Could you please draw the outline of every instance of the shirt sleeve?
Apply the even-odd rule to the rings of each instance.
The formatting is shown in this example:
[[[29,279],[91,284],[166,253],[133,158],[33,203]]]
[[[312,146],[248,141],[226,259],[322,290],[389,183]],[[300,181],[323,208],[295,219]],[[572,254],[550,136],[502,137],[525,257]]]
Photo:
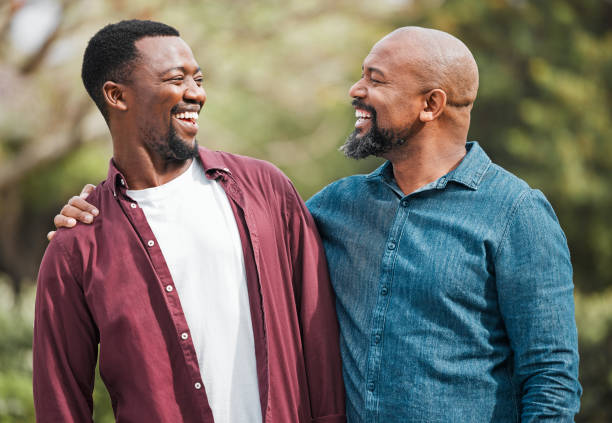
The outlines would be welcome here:
[[[513,211],[495,259],[495,268],[500,308],[514,355],[515,377],[520,393],[521,422],[525,423],[545,420],[551,422],[573,422],[579,407],[581,389],[578,379],[578,353],[573,294],[572,269],[566,240],[551,206],[540,191],[528,190],[519,200]]]
[[[299,314],[305,363],[308,382],[313,422],[322,423],[337,423],[346,422],[345,411],[345,394],[342,376],[342,368],[339,347],[339,333],[335,307],[335,299],[331,286],[324,250],[313,219],[303,202],[292,186],[290,196],[294,201],[290,214],[288,232],[290,237],[294,285],[296,292],[296,302]]]
[[[92,396],[97,356],[98,333],[86,304],[82,288],[78,281],[78,273],[74,271],[69,264],[70,256],[65,250],[59,240],[54,239],[48,247],[41,264],[38,277],[35,310],[33,350],[33,384],[34,402],[37,422],[92,422],[93,402]]]

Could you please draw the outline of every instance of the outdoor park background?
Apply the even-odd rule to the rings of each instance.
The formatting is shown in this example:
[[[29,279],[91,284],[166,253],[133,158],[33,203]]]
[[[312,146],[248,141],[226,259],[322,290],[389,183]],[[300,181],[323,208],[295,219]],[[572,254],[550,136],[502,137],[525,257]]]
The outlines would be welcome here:
[[[208,99],[200,119],[199,143],[210,148],[250,155],[271,161],[287,173],[305,199],[329,182],[346,175],[371,171],[379,160],[349,161],[337,150],[355,122],[347,90],[360,75],[362,61],[377,40],[398,26],[421,25],[448,31],[463,40],[475,54],[480,70],[480,90],[472,117],[470,139],[478,140],[495,161],[543,191],[554,206],[568,239],[574,265],[581,360],[580,378],[584,391],[578,422],[601,423],[612,421],[612,224],[612,124],[612,0],[368,0],[202,1],[0,0],[0,422],[34,422],[31,388],[31,343],[36,274],[54,216],[69,197],[79,192],[84,183],[104,180],[111,149],[104,121],[86,94],[80,80],[81,57],[87,41],[104,24],[128,18],[150,18],[177,26],[203,68]],[[95,421],[114,422],[104,386],[98,383],[95,393]]]

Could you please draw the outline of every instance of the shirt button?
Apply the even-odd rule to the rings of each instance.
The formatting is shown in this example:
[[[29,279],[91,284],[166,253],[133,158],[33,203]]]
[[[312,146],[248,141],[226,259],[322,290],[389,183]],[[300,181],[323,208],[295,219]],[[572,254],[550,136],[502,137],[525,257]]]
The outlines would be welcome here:
[[[136,207],[137,209],[137,207],[136,203],[132,203],[130,204],[131,208],[135,209]]]
[[[374,391],[375,387],[375,386],[374,382],[369,382],[367,385],[367,390],[371,392]]]
[[[386,296],[388,293],[388,288],[386,287],[382,287],[381,292],[380,290],[381,295]]]
[[[408,207],[408,205],[409,201],[405,199],[401,201],[401,206],[404,207]]]
[[[197,390],[201,389],[202,386],[200,382],[196,382],[194,385],[195,389],[199,389]]]
[[[374,341],[377,345],[381,340],[381,336],[380,334],[376,334],[374,337]]]
[[[396,243],[393,241],[392,241],[388,243],[387,248],[390,250],[394,250],[396,247]]]
[[[155,244],[153,240],[149,240],[147,243],[148,246],[151,247],[155,245],[153,244]]]
[[[122,186],[125,186],[125,182],[124,179],[120,179],[120,182]]]
[[[187,340],[189,336],[188,333],[185,332],[181,334],[181,338],[184,340]]]
[[[167,292],[172,292],[173,290],[173,286],[171,285],[167,285],[165,289],[166,289]]]

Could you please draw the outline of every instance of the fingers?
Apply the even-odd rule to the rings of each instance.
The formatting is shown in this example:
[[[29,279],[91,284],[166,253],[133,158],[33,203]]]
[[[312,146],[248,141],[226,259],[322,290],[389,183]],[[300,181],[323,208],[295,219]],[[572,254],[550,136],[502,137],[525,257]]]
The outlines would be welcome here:
[[[63,227],[70,228],[76,225],[76,220],[63,214],[59,214],[54,217],[54,223],[55,227],[59,229],[59,228]],[[63,210],[62,208],[62,213],[64,213],[65,209],[70,206],[64,206]]]
[[[90,193],[95,189],[95,186],[91,184],[86,184],[79,195],[79,197],[83,199],[87,198]]]
[[[66,206],[62,209],[61,214],[67,217],[71,217],[76,219],[84,223],[91,223],[94,217],[98,215],[99,211],[82,197],[83,194],[89,195],[89,193],[85,193],[85,187],[80,196],[75,196],[71,198]]]
[[[77,221],[88,224],[92,222],[94,218],[94,216],[98,214],[97,210],[87,203],[85,203],[88,211],[84,211],[85,206],[74,198],[78,199],[83,202],[85,201],[77,197],[73,197],[61,210],[59,215],[55,215],[54,222],[56,228],[65,227],[73,227]],[[77,204],[77,206],[70,204]]]
[[[54,224],[56,228],[70,228],[76,225],[77,221],[88,224],[92,222],[95,216],[99,214],[99,210],[85,200],[95,188],[95,186],[91,184],[86,184],[83,188],[79,196],[73,196],[61,210],[59,214],[54,217]],[[55,231],[50,231],[47,235],[47,239],[50,241],[55,235]]]

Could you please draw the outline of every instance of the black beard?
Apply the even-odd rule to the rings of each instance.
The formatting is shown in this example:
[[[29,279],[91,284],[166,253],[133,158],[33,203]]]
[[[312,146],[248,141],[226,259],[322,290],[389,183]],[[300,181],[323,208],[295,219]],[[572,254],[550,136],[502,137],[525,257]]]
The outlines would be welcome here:
[[[380,157],[397,147],[401,146],[415,134],[420,131],[423,125],[420,121],[416,121],[411,125],[401,130],[397,131],[389,129],[380,129],[376,120],[376,112],[373,108],[360,107],[370,112],[372,121],[372,125],[369,131],[359,138],[359,132],[356,128],[348,137],[340,149],[347,158],[354,159],[364,159],[369,156],[373,156]]]
[[[175,130],[171,124],[165,137],[156,136],[152,134],[151,130],[143,129],[147,143],[154,151],[167,161],[184,161],[191,158],[198,157],[198,146],[196,140],[191,148],[177,135]]]
[[[371,156],[382,156],[390,151],[394,148],[402,145],[416,133],[420,130],[422,124],[417,121],[408,127],[399,131],[383,129],[379,128],[377,124],[376,113],[375,109],[362,103],[355,99],[352,104],[356,107],[370,112],[371,118],[371,128],[367,133],[359,138],[359,130],[355,129],[347,138],[345,142],[340,148],[346,157],[354,159],[362,159]]]
[[[398,146],[404,143],[403,139],[396,139],[395,135],[392,131],[382,130],[378,127],[374,116],[372,116],[372,125],[369,131],[361,137],[359,137],[359,131],[356,129],[348,136],[345,142],[340,148],[346,157],[354,159],[362,159],[371,156],[381,156],[391,150],[394,146]]]

